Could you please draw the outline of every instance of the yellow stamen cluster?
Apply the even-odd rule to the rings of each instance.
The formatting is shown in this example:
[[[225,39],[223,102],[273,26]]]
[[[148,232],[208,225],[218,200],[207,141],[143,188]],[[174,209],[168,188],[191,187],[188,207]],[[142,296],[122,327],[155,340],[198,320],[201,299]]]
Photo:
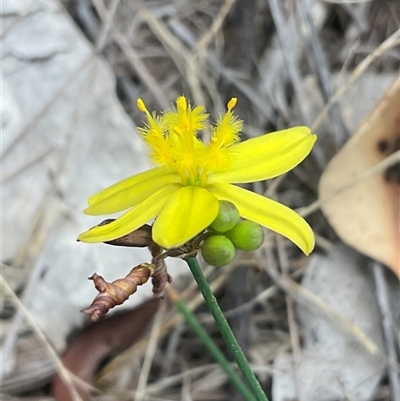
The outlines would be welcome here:
[[[204,144],[198,137],[198,132],[204,130],[208,125],[207,120],[208,116],[203,105],[193,107],[189,104],[184,96],[179,96],[176,102],[176,110],[166,111],[160,117],[148,111],[142,99],[138,99],[137,107],[146,114],[147,122],[144,128],[139,128],[140,132],[150,149],[150,157],[156,164],[168,167],[180,175],[183,185],[195,185],[204,186],[206,183],[208,171],[221,167],[229,167],[231,155],[228,149],[232,144],[239,141],[239,134],[242,128],[242,121],[237,118],[232,111],[237,102],[237,98],[232,98],[227,105],[227,111],[219,117],[217,121],[211,128],[211,138],[209,144]]]

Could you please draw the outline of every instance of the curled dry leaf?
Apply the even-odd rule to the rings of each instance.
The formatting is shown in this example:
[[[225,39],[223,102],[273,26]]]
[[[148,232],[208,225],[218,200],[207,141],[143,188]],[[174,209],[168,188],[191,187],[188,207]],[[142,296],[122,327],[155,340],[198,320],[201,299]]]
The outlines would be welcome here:
[[[64,367],[88,384],[92,384],[96,374],[107,359],[115,356],[126,349],[140,339],[147,329],[147,328],[158,308],[158,300],[153,300],[143,304],[132,310],[123,312],[91,324],[77,334],[74,340],[68,347],[61,359]],[[74,400],[68,388],[58,375],[53,380],[52,394],[57,401],[72,401]],[[78,391],[83,400],[91,399],[88,392],[83,388],[77,386]]]
[[[319,186],[319,194],[322,201],[322,210],[341,239],[359,251],[383,263],[392,269],[400,279],[400,212],[400,155],[391,166],[376,174],[365,174],[372,171],[375,167],[387,157],[400,149],[400,77],[381,100],[375,109],[341,151],[332,159],[321,178]]]
[[[105,281],[103,277],[95,273],[89,279],[93,280],[96,288],[99,292],[90,307],[83,309],[82,312],[90,315],[92,321],[97,321],[100,317],[104,315],[112,308],[123,303],[136,291],[138,286],[146,283],[154,271],[154,264],[142,263],[132,269],[128,275],[124,278],[115,280],[111,283]]]

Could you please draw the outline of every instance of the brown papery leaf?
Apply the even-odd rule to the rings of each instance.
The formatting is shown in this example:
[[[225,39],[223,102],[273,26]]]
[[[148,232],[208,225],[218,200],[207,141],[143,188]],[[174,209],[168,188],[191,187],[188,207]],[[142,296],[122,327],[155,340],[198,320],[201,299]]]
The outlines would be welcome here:
[[[367,174],[386,158],[400,149],[400,79],[398,79],[391,89],[386,93],[370,116],[365,120],[359,129],[349,141],[331,161],[322,176],[319,185],[319,194],[322,201],[322,210],[341,239],[362,253],[379,261],[391,268],[400,279],[400,212],[400,156],[395,160],[394,164],[375,174]]]
[[[123,312],[118,314],[91,324],[80,332],[68,347],[61,359],[63,364],[66,368],[88,384],[92,384],[96,374],[106,359],[123,351],[140,339],[145,332],[147,328],[158,308],[158,300],[153,300],[143,304],[132,310]],[[73,398],[68,388],[58,375],[54,378],[52,391],[54,398],[58,401],[73,401]],[[89,393],[82,388],[77,388],[81,397],[85,400],[89,399]]]

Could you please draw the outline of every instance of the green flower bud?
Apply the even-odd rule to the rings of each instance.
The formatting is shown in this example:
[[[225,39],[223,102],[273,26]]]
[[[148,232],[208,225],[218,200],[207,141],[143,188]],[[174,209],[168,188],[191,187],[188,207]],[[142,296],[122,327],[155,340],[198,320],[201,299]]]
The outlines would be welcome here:
[[[211,223],[210,228],[218,232],[223,233],[233,228],[239,220],[239,212],[236,206],[231,202],[223,200],[219,200],[219,212],[215,220]]]
[[[248,251],[253,251],[259,248],[263,244],[264,238],[264,233],[262,227],[258,224],[249,220],[245,220],[238,223],[229,231],[225,235],[229,238],[236,248],[241,250]]]
[[[202,255],[205,261],[209,264],[216,267],[220,267],[224,266],[228,264],[234,259],[235,255],[235,248],[231,241],[227,237],[223,235],[212,235],[204,240],[201,250]]]

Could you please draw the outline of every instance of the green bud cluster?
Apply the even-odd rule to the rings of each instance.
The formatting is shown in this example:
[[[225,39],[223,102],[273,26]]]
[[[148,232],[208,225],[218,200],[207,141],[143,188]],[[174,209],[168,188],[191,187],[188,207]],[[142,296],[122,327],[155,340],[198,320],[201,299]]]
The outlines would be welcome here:
[[[234,259],[235,255],[236,249],[247,251],[253,251],[259,248],[262,244],[264,240],[264,233],[262,227],[258,224],[248,220],[240,220],[239,212],[236,206],[232,203],[228,201],[219,201],[219,213],[207,230],[206,237],[201,247],[201,252],[204,259],[207,263],[216,267],[221,267],[227,265]]]

